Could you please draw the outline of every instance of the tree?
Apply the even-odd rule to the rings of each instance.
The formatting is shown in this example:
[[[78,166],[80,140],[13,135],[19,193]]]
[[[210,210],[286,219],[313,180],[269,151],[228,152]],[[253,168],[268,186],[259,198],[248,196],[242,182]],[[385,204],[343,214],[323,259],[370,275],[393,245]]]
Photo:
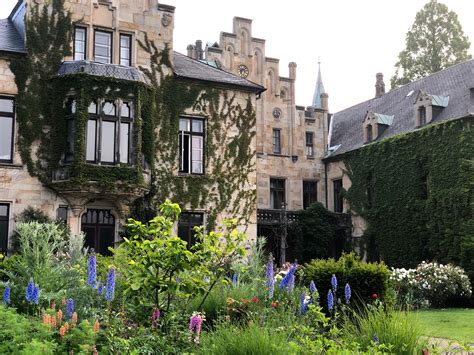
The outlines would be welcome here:
[[[391,79],[391,85],[392,89],[433,73],[444,69],[454,64],[470,59],[471,55],[468,52],[470,45],[469,37],[465,36],[456,13],[449,11],[446,5],[437,2],[437,0],[430,0],[416,15],[415,21],[406,36],[406,48],[398,55],[398,61],[395,65],[396,71],[394,75]]]

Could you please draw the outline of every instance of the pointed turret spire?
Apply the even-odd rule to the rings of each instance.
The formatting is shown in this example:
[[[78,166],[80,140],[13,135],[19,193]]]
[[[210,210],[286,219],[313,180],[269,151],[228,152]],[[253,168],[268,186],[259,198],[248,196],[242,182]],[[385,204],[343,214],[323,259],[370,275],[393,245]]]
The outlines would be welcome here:
[[[312,106],[316,108],[322,108],[321,101],[321,94],[322,94],[326,93],[324,87],[322,80],[320,66],[321,63],[318,57],[318,73],[316,85],[314,93],[313,98]]]

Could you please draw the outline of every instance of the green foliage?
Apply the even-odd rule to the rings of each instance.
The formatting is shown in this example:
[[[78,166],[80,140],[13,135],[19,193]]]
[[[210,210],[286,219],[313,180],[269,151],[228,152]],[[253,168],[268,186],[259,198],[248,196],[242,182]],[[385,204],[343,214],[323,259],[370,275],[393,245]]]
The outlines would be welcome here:
[[[45,353],[51,353],[54,348],[51,344],[46,341],[49,337],[47,328],[43,326],[36,321],[32,321],[23,316],[16,313],[13,309],[4,307],[3,304],[0,304],[0,354],[32,354],[28,350],[41,348],[45,350]]]
[[[353,210],[367,221],[368,227],[365,237],[373,239],[382,259],[390,266],[403,267],[413,267],[424,260],[436,260],[441,263],[452,263],[462,266],[472,279],[474,271],[474,235],[472,231],[472,198],[473,184],[472,153],[474,149],[474,136],[469,126],[472,119],[468,121],[458,120],[433,124],[419,130],[387,139],[348,153],[343,158],[349,177],[352,183],[345,196]],[[367,187],[370,182],[372,191],[372,200],[369,205],[367,198]]]
[[[304,263],[316,258],[326,258],[331,256],[334,240],[336,233],[337,218],[335,214],[327,209],[320,203],[315,203],[305,210],[301,212],[297,223],[293,223],[289,229],[288,234],[288,242],[292,251],[292,256],[300,263]]]
[[[380,343],[385,345],[390,349],[390,353],[403,354],[412,354],[421,353],[423,349],[427,349],[427,341],[419,339],[422,334],[421,325],[414,314],[409,312],[396,310],[389,307],[385,307],[381,302],[376,305],[368,305],[357,312],[353,312],[346,319],[343,329],[343,338],[348,342],[358,342],[362,349],[369,350],[374,347],[375,337],[377,337]]]
[[[352,292],[352,300],[355,302],[360,302],[364,303],[369,301],[373,294],[386,301],[391,302],[391,291],[389,282],[390,276],[390,272],[384,263],[366,263],[359,260],[353,252],[342,256],[336,261],[333,259],[322,260],[318,259],[312,261],[305,265],[301,273],[302,280],[305,285],[309,285],[310,281],[314,281],[319,291],[320,295],[327,295],[329,289],[331,289],[331,278],[333,274],[336,275],[338,281],[337,298],[344,300],[344,289],[346,282],[350,285]]]
[[[448,10],[447,6],[435,0],[430,0],[416,15],[415,21],[411,28],[406,35],[406,48],[399,54],[395,73],[391,80],[391,85],[392,89],[433,73],[437,72],[454,64],[470,59],[471,55],[468,52],[470,45],[468,37],[464,35],[461,25],[458,20],[457,14]]]
[[[27,165],[30,174],[38,176],[43,180],[47,179],[47,172],[42,164],[50,159],[50,147],[54,145],[54,139],[42,130],[46,126],[54,127],[55,110],[57,106],[53,103],[58,100],[54,86],[50,79],[56,74],[64,57],[71,54],[70,46],[72,25],[70,13],[64,11],[64,0],[52,0],[41,7],[37,4],[33,4],[25,20],[25,28],[27,47],[27,55],[11,61],[10,68],[15,76],[15,80],[18,90],[18,94],[16,98],[16,109],[18,126],[18,145],[23,162]],[[35,140],[42,140],[37,154],[39,159],[35,160],[32,156],[32,145]]]
[[[42,223],[48,223],[53,222],[49,216],[44,212],[40,209],[32,206],[28,206],[19,214],[15,217],[17,223],[35,222]]]

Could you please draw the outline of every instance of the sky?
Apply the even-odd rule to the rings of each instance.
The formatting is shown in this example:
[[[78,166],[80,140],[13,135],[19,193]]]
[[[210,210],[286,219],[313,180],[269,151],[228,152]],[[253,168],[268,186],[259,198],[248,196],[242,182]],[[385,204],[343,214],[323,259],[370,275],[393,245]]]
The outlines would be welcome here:
[[[375,95],[375,73],[383,72],[387,92],[390,87],[390,79],[394,72],[398,54],[405,48],[405,37],[413,22],[417,13],[428,0],[294,0],[290,1],[276,0],[269,1],[245,0],[160,0],[161,3],[175,6],[174,50],[186,54],[186,46],[200,38],[204,42],[218,42],[220,31],[232,32],[232,22],[234,15],[252,19],[252,36],[266,40],[265,52],[268,57],[280,58],[280,76],[288,76],[288,62],[297,62],[296,101],[298,105],[307,106],[311,104],[318,71],[318,58],[320,59],[322,76],[326,91],[329,95],[329,112],[336,112],[371,98]],[[471,17],[474,12],[474,0],[443,0],[450,10],[456,12],[465,34],[474,42],[474,22]],[[0,18],[6,18],[17,0],[0,0]],[[474,43],[469,52],[474,55]]]

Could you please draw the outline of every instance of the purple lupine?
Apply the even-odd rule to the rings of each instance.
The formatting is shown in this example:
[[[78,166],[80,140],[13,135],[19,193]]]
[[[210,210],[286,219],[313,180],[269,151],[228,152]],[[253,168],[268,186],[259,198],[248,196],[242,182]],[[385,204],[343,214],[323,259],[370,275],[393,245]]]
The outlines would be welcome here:
[[[40,291],[39,286],[34,286],[34,287],[31,299],[31,303],[33,303],[37,305],[39,304]]]
[[[88,285],[93,288],[97,288],[97,270],[96,272],[97,267],[96,260],[96,256],[94,255],[90,255],[88,261]]]
[[[266,269],[266,286],[268,289],[268,295],[269,299],[272,299],[274,294],[274,277],[273,260],[270,258],[267,264]]]
[[[71,318],[73,313],[74,313],[74,300],[72,298],[68,298],[66,304],[66,312],[69,318]]]
[[[3,297],[3,301],[4,305],[6,305],[10,304],[11,300],[10,297],[11,291],[10,287],[6,287],[4,290]]]
[[[200,313],[195,312],[190,318],[189,325],[189,330],[191,334],[195,333],[198,338],[199,336],[201,331],[202,321],[202,317]]]
[[[106,293],[105,297],[107,301],[111,301],[114,299],[115,281],[115,270],[114,268],[110,268],[108,272],[108,275],[106,285]]]
[[[372,340],[373,340],[373,341],[377,346],[380,345],[379,337],[378,337],[377,333],[375,333]]]
[[[311,281],[309,287],[310,293],[313,294],[317,291],[316,285],[315,285],[314,281]]]
[[[28,303],[31,303],[33,299],[33,295],[35,287],[34,283],[32,279],[29,280],[25,293],[25,297]]]
[[[303,315],[308,311],[308,303],[306,298],[306,294],[303,292],[300,297],[300,314]]]
[[[337,279],[335,274],[333,274],[331,278],[331,284],[333,292],[336,293],[337,289]]]
[[[157,307],[156,310],[155,308],[152,314],[152,324],[155,328],[158,324],[158,321],[160,317],[160,311]]]
[[[232,277],[232,283],[234,287],[238,284],[237,283],[238,277],[236,273],[234,273]]]
[[[333,294],[331,290],[329,290],[328,293],[327,297],[328,309],[330,312],[333,309],[334,305],[334,298]]]
[[[345,289],[345,302],[348,303],[349,303],[349,301],[351,297],[351,289],[349,284],[347,283],[346,282]]]
[[[290,268],[286,274],[281,281],[279,286],[280,290],[282,290],[286,288],[290,282],[296,271],[297,266],[296,264],[292,264]],[[293,280],[294,282],[294,277]]]

